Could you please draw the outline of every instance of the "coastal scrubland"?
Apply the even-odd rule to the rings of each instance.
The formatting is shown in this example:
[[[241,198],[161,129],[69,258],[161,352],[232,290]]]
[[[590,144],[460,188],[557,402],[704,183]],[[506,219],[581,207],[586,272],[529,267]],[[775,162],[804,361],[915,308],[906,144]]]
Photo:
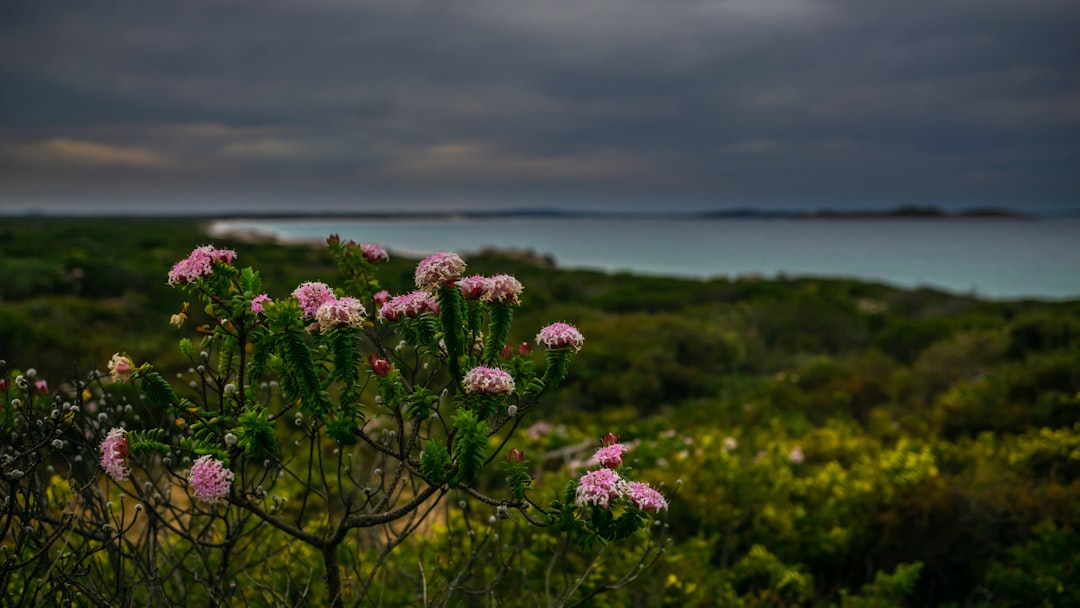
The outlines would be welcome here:
[[[579,474],[591,441],[613,431],[631,449],[625,457],[636,473],[662,482],[671,504],[665,517],[672,541],[663,557],[627,587],[605,593],[596,605],[675,606],[1080,606],[1080,301],[990,301],[932,290],[907,290],[857,280],[810,278],[688,280],[560,269],[539,258],[486,252],[466,256],[470,272],[513,274],[526,286],[508,344],[531,343],[537,328],[552,319],[575,324],[586,341],[563,387],[544,397],[542,411],[516,442],[533,463],[537,489],[556,495],[560,481]],[[178,339],[196,336],[194,326],[170,327],[185,298],[164,281],[170,266],[200,243],[230,248],[261,269],[263,286],[272,297],[286,297],[301,281],[333,280],[337,270],[324,245],[208,236],[200,221],[167,219],[10,219],[0,227],[0,355],[9,370],[32,368],[55,386],[102,368],[116,351],[153,363],[168,377],[188,371],[190,362],[177,347]],[[492,587],[502,606],[544,584],[545,537],[525,530],[515,572]],[[415,261],[391,255],[380,281],[391,294],[411,291]],[[393,556],[403,564],[416,564],[454,532],[436,527],[422,543],[404,544]],[[395,595],[411,581],[404,566],[383,578],[385,605],[411,601],[412,595]],[[451,603],[485,605],[487,600],[464,595]],[[606,567],[619,570],[618,554]]]

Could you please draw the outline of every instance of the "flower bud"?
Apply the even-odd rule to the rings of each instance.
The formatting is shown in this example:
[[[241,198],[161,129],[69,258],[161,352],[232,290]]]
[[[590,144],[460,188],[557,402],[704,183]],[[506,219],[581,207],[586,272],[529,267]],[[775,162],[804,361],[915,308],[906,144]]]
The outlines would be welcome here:
[[[506,461],[512,463],[521,463],[524,459],[524,454],[521,450],[516,448],[511,448],[507,453],[505,457]]]
[[[501,355],[502,359],[509,359],[512,355],[512,348],[508,345],[504,345],[503,350],[502,348]]]
[[[526,342],[522,342],[518,347],[518,354],[522,356],[526,356],[531,355],[532,351],[532,347],[530,343]]]
[[[376,354],[372,353],[368,358],[369,363],[374,373],[380,377],[385,377],[389,374],[391,367],[389,362],[385,359],[379,358]]]
[[[605,446],[610,446],[619,443],[618,436],[611,432],[609,432],[602,438],[602,444]]]

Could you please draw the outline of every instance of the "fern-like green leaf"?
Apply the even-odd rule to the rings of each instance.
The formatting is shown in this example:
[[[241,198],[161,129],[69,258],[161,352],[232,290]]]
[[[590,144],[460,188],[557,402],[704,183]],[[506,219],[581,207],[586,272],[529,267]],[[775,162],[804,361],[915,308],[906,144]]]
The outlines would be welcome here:
[[[454,414],[452,421],[457,432],[454,439],[453,448],[454,461],[457,467],[457,471],[452,481],[453,486],[474,481],[483,466],[486,456],[488,424],[486,420],[479,420],[475,412],[465,409],[460,409]]]
[[[168,454],[171,450],[170,446],[164,443],[159,440],[162,433],[162,429],[150,429],[144,431],[132,430],[127,433],[127,437],[129,453],[136,453],[144,451],[150,451]]]
[[[328,396],[321,389],[320,383],[308,345],[305,339],[305,333],[299,329],[292,329],[281,335],[279,343],[279,352],[287,374],[291,376],[291,386],[298,393],[292,396],[299,398],[303,409],[309,414],[321,419],[329,411],[330,407]]]
[[[564,348],[548,350],[546,355],[547,361],[547,367],[544,373],[543,382],[546,387],[551,389],[555,388],[565,380],[569,372],[570,360],[572,353],[570,349]]]
[[[513,316],[513,309],[510,304],[503,302],[496,302],[491,304],[491,316],[483,357],[484,362],[489,365],[494,365],[501,353],[510,329]]]
[[[229,378],[234,374],[237,357],[237,345],[235,339],[230,336],[221,336],[219,353],[218,372],[222,378]]]
[[[463,298],[458,288],[444,286],[439,289],[437,296],[440,308],[440,317],[443,333],[443,338],[447,353],[447,362],[448,370],[455,383],[460,381],[462,376],[459,358],[462,354],[464,335],[462,324],[462,306]]]
[[[609,530],[609,536],[604,537],[608,540],[615,541],[622,540],[631,536],[644,525],[644,520],[642,512],[636,509],[628,509],[612,521]]]
[[[142,369],[137,372],[136,377],[139,381],[145,395],[150,404],[158,408],[165,410],[170,410],[176,406],[178,402],[177,396],[172,388],[160,373],[152,369]]]
[[[254,457],[259,457],[276,452],[278,445],[274,432],[273,423],[269,418],[269,414],[266,408],[258,405],[245,407],[238,419],[238,427],[233,431],[238,437],[238,445],[245,453]]]
[[[352,328],[335,328],[327,335],[334,358],[334,377],[341,381],[347,386],[351,386],[359,380],[362,356],[358,330]]]
[[[248,377],[252,382],[256,382],[260,381],[266,377],[271,357],[272,356],[275,344],[273,335],[264,335],[254,334],[252,345],[252,355],[249,359]]]
[[[343,417],[335,417],[327,423],[325,428],[327,436],[343,445],[352,445],[358,442],[357,436],[353,432],[356,427],[355,419]]]
[[[445,481],[446,473],[450,465],[450,458],[445,446],[437,441],[433,440],[428,442],[420,459],[420,471],[423,476],[430,483],[434,485],[439,485]]]
[[[512,497],[516,500],[523,500],[527,491],[531,489],[533,480],[531,476],[528,472],[526,461],[519,462],[507,461],[503,461],[503,465],[506,476],[506,481]]]

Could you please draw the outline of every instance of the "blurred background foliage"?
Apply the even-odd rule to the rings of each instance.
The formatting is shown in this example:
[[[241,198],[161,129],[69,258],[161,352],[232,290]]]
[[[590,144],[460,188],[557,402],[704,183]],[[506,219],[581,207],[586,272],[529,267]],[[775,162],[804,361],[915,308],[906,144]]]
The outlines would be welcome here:
[[[520,431],[518,445],[537,467],[538,487],[554,493],[607,430],[634,446],[628,457],[642,476],[663,481],[671,500],[671,550],[639,583],[605,596],[603,601],[644,606],[1080,606],[1080,324],[1080,302],[987,301],[925,289],[907,290],[854,280],[805,278],[688,280],[554,269],[540,258],[487,252],[467,256],[470,272],[515,274],[526,287],[510,343],[532,342],[536,330],[553,319],[578,325],[587,340],[564,388],[549,396],[543,421]],[[172,373],[190,367],[175,345],[195,327],[171,328],[168,318],[181,310],[182,296],[164,282],[170,266],[200,243],[237,249],[239,266],[256,266],[271,297],[284,297],[303,280],[337,280],[326,246],[209,237],[200,222],[158,219],[8,219],[0,229],[0,356],[13,368],[33,367],[55,383],[98,369],[118,350]],[[415,564],[433,550],[448,550],[454,519],[420,543],[403,547],[402,564]],[[415,260],[394,257],[380,279],[393,294],[411,290]],[[522,540],[521,571],[543,570],[544,536]],[[504,580],[501,592],[542,584],[540,571]]]

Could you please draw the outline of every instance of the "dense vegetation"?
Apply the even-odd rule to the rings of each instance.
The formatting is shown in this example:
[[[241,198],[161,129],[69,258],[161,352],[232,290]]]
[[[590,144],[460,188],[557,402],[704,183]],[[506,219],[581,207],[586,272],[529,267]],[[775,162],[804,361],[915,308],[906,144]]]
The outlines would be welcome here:
[[[546,423],[521,432],[521,447],[543,468],[538,487],[588,456],[587,440],[617,428],[636,470],[675,489],[669,519],[674,546],[635,585],[608,595],[606,601],[646,606],[777,605],[904,606],[943,605],[1080,606],[1080,601],[1080,441],[1080,302],[991,302],[926,290],[910,291],[850,280],[807,279],[694,281],[554,269],[527,256],[469,255],[470,272],[515,274],[527,287],[509,342],[532,342],[534,329],[550,319],[578,325],[587,340],[563,389],[546,398]],[[265,290],[282,297],[303,280],[332,280],[335,265],[324,247],[210,239],[196,221],[110,220],[7,220],[0,230],[0,355],[12,369],[32,367],[55,383],[103,366],[119,350],[171,372],[184,372],[189,365],[175,345],[194,328],[168,329],[169,316],[181,310],[182,296],[164,284],[169,267],[199,243],[233,247],[246,260],[258,260]],[[410,291],[415,260],[392,259],[381,281],[392,294]],[[518,558],[524,574],[504,580],[504,593],[527,587],[544,546],[540,538]],[[419,545],[404,547],[403,563],[415,563],[455,533],[452,525]]]

